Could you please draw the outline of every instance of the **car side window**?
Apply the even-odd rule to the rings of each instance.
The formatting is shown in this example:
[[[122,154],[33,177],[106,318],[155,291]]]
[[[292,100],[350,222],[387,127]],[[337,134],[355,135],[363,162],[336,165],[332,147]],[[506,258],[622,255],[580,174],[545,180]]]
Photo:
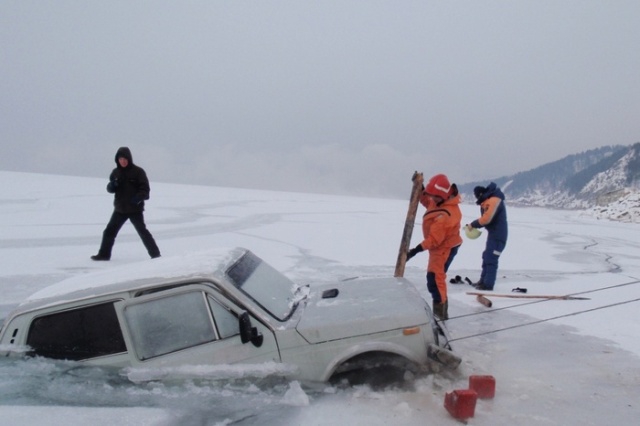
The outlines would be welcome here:
[[[227,338],[239,334],[239,319],[233,313],[214,298],[209,295],[209,302],[218,331],[220,338]]]
[[[138,358],[144,360],[163,355],[216,340],[216,336],[211,315],[204,293],[200,291],[191,292],[171,295],[128,306],[123,310]]]
[[[114,307],[114,301],[75,309],[67,310],[39,317],[33,320],[30,326],[27,338],[27,344],[32,350],[31,354],[56,359],[80,360],[126,352],[126,347]]]

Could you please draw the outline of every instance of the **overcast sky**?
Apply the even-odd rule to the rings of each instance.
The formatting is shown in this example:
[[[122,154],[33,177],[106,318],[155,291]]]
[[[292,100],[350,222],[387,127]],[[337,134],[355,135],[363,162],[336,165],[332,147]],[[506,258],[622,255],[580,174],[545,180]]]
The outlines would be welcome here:
[[[0,169],[86,176],[106,177],[115,165],[113,156],[119,146],[130,146],[135,162],[145,168],[152,181],[288,190],[397,197],[408,196],[412,172],[445,173],[457,183],[489,179],[527,170],[578,152],[607,145],[630,145],[640,140],[640,1],[425,1],[327,0],[255,1],[60,1],[3,0],[0,4]]]

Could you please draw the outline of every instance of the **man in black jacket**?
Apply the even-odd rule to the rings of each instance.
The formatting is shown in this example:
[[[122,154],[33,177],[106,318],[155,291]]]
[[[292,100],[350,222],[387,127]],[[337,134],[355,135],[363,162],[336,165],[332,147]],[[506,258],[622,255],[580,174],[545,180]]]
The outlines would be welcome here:
[[[146,227],[143,214],[144,208],[144,201],[149,199],[150,187],[145,170],[133,163],[131,152],[128,147],[120,147],[116,153],[115,160],[117,167],[111,172],[107,186],[107,191],[114,194],[114,209],[111,218],[104,231],[101,245],[98,254],[91,256],[94,261],[108,261],[111,257],[111,252],[118,232],[127,220],[131,221],[152,259],[160,256],[160,252],[152,235]]]

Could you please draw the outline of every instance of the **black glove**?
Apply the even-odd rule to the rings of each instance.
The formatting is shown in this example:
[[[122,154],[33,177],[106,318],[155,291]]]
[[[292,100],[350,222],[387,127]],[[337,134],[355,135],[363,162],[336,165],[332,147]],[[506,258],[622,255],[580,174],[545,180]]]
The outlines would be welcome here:
[[[117,178],[110,181],[107,186],[107,191],[110,193],[115,193],[119,185],[118,179]]]
[[[134,195],[131,200],[131,203],[135,205],[139,205],[144,201],[138,195]]]
[[[414,248],[410,249],[407,254],[407,260],[411,259],[413,257],[424,250],[420,243]]]

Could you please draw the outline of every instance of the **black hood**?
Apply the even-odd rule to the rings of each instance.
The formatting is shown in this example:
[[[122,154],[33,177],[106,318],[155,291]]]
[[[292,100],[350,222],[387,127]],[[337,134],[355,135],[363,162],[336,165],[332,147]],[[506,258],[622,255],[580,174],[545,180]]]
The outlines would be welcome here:
[[[128,147],[120,147],[117,151],[116,155],[115,156],[115,160],[117,167],[121,167],[120,166],[118,162],[118,158],[123,157],[127,159],[130,165],[134,163],[133,162],[131,151]]]
[[[497,197],[504,201],[505,199],[504,193],[500,189],[494,182],[491,182],[484,190],[481,194],[476,203],[479,205],[486,200],[491,197]],[[475,193],[475,187],[474,190]]]

